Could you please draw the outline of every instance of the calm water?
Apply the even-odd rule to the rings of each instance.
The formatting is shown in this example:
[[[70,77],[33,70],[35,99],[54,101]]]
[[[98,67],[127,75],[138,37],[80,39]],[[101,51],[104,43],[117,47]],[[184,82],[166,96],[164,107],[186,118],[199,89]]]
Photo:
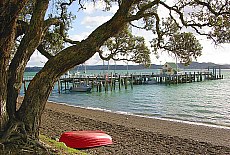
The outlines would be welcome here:
[[[157,118],[165,118],[201,123],[213,124],[230,127],[230,70],[223,70],[221,74],[225,75],[223,80],[217,80],[182,84],[166,86],[164,85],[134,85],[133,91],[129,86],[126,91],[123,87],[120,91],[118,90],[110,92],[98,92],[94,89],[91,93],[70,93],[68,92],[60,94],[57,93],[57,88],[55,87],[49,99],[51,101],[65,103],[76,106],[106,110],[113,112],[132,114]],[[98,71],[87,71],[92,74],[98,73]],[[152,72],[149,70],[144,70],[142,72]],[[35,73],[26,73],[26,75],[32,75]],[[131,72],[139,72],[141,71],[128,71]],[[119,71],[125,73],[127,71]]]

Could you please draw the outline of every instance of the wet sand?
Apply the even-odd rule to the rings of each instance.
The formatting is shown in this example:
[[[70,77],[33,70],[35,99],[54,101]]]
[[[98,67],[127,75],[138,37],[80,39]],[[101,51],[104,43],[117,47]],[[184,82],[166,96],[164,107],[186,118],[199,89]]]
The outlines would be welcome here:
[[[191,124],[182,122],[173,121],[149,118],[127,115],[113,113],[96,110],[92,110],[48,102],[42,117],[41,133],[58,140],[62,132],[74,130],[101,130],[112,136],[114,144],[106,146],[83,150],[88,153],[97,155],[106,155],[110,154],[119,155],[125,154],[126,155],[140,155],[163,154],[223,154],[230,155],[230,128],[225,128],[202,125]]]

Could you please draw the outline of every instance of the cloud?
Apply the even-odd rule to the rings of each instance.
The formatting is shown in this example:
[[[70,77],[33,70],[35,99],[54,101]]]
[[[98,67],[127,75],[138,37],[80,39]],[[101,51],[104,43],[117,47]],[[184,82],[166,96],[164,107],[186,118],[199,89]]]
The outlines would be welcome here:
[[[43,67],[47,61],[47,58],[42,55],[38,52],[36,52],[38,51],[34,52],[29,61],[27,64],[28,67],[36,66],[39,67]]]
[[[86,25],[86,27],[91,28],[91,29],[97,27],[102,24],[111,19],[112,16],[86,16],[81,23],[82,25]]]
[[[112,9],[111,7],[109,12],[115,14],[119,8],[119,7],[120,6],[117,5],[113,6]]]
[[[201,62],[212,62],[220,64],[229,64],[229,58],[230,54],[228,50],[230,47],[230,45],[228,44],[223,44],[219,46],[215,46],[212,42],[213,41],[205,39],[200,41],[203,47],[202,56],[200,57],[198,57],[198,61]]]
[[[92,14],[98,11],[100,11],[105,10],[106,4],[104,1],[105,0],[100,0],[95,3],[93,2],[86,2],[84,6],[84,7],[87,8],[82,11],[87,14]],[[108,12],[111,13],[115,13],[118,9],[119,8],[118,5],[115,4],[114,3]]]
[[[84,7],[87,8],[82,11],[87,14],[92,14],[96,11],[99,10],[103,10],[105,7],[105,2],[101,0],[99,1],[95,4],[93,3],[95,2],[89,2],[85,3]]]
[[[97,52],[95,55],[88,60],[86,62],[87,65],[99,65],[103,64],[103,62],[101,58],[99,56]]]
[[[75,35],[70,35],[70,39],[77,41],[82,41],[82,40],[87,38],[89,36],[90,32],[83,32],[83,33]]]

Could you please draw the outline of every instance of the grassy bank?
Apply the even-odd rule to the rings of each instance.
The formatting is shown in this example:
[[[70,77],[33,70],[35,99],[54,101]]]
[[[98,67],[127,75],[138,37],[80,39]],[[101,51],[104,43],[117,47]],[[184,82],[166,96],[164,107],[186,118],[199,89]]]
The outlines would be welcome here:
[[[55,140],[49,138],[43,135],[40,135],[40,141],[46,145],[47,145],[48,149],[49,148],[51,155],[55,155],[59,154],[64,155],[87,155],[87,154],[76,149],[71,148],[67,147],[64,143],[60,142],[58,142]]]

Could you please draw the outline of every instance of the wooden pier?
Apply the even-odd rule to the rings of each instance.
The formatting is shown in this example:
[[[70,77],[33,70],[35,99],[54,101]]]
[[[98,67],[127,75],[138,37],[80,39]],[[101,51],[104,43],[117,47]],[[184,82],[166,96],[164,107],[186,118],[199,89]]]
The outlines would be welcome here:
[[[120,90],[123,86],[126,90],[127,89],[129,84],[132,90],[133,86],[133,85],[150,84],[163,84],[167,85],[176,84],[186,83],[199,82],[206,80],[214,80],[223,79],[223,76],[219,70],[218,74],[217,75],[217,71],[212,72],[208,71],[204,72],[184,72],[183,74],[169,75],[168,75],[149,73],[132,74],[128,75],[115,75],[111,73],[110,75],[105,75],[83,76],[62,76],[58,82],[58,91],[60,94],[62,90],[68,90],[69,88],[82,82],[87,84],[89,85],[98,92],[105,91],[113,91],[117,89],[119,89]]]
[[[151,72],[145,73],[144,73],[124,75],[112,74],[114,73],[102,75],[101,74],[97,75],[90,76],[84,75],[65,75],[60,78],[57,83],[58,87],[58,92],[60,93],[64,91],[68,91],[70,88],[75,86],[81,83],[84,83],[90,85],[94,91],[96,89],[97,92],[108,91],[114,91],[117,89],[121,90],[124,86],[124,89],[128,89],[128,85],[132,89],[133,89],[133,85],[152,84],[162,84],[166,85],[177,84],[185,83],[200,82],[206,80],[214,80],[223,79],[223,75],[221,73],[221,69],[219,68],[213,68],[212,70],[208,69],[207,71],[193,72],[185,72],[181,74],[169,75],[159,74],[149,73]],[[26,90],[26,83],[31,81],[33,77],[26,77],[28,78],[24,78],[23,82],[24,86],[24,93]]]

